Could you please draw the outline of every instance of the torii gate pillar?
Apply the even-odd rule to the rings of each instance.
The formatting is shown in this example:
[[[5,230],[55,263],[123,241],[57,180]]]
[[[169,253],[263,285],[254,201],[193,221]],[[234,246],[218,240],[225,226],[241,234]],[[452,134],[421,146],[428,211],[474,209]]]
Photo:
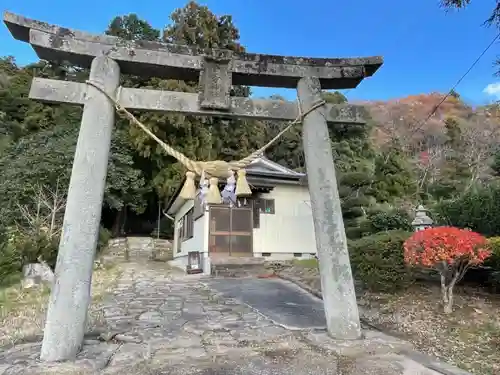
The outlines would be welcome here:
[[[307,114],[303,120],[303,143],[315,234],[321,280],[322,292],[328,332],[331,337],[341,339],[357,339],[361,337],[361,330],[358,309],[354,287],[339,196],[335,169],[331,147],[331,143],[324,108],[320,107]],[[297,89],[298,97],[303,114],[316,103],[321,100],[321,88],[320,81],[316,78],[305,77],[299,81]]]
[[[115,107],[97,88],[89,87],[87,92],[71,175],[55,273],[55,281],[49,302],[41,353],[41,360],[54,361],[76,357],[84,339],[87,317],[87,308],[91,299],[91,285],[95,252],[97,246],[111,139],[115,116]],[[120,72],[118,64],[108,57],[102,56],[93,59],[90,72],[90,79],[101,84],[109,92],[114,93],[119,86]]]

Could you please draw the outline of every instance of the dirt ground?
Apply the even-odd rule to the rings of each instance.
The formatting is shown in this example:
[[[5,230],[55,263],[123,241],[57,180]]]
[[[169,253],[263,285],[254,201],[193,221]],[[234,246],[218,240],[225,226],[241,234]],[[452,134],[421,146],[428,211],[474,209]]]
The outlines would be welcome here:
[[[456,286],[454,312],[448,315],[443,314],[440,299],[440,290],[437,285],[415,284],[411,288],[395,294],[362,292],[358,297],[361,315],[365,320],[387,332],[410,341],[421,351],[437,357],[475,374],[487,375],[500,374],[500,363],[497,358],[500,351],[500,295],[492,295],[478,288]],[[320,290],[320,284],[317,268],[310,263],[296,265],[283,271],[284,275],[299,279],[313,289]]]
[[[24,289],[18,284],[7,288],[0,289],[0,346],[9,345],[13,345],[42,335],[44,325],[46,309],[50,293],[49,287],[45,286],[29,289]],[[119,267],[106,267],[95,271],[93,275],[92,286],[92,297],[94,302],[98,302],[107,293],[111,291],[120,273]],[[102,318],[98,309],[93,305],[91,306],[89,324],[91,327],[97,325]]]

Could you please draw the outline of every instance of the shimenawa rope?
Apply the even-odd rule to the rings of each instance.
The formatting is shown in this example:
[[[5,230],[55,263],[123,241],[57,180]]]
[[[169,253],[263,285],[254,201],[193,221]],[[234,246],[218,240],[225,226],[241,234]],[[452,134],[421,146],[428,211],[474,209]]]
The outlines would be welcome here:
[[[204,175],[209,177],[209,183],[210,187],[206,199],[207,203],[221,203],[221,197],[218,187],[218,179],[222,177],[226,179],[232,177],[235,171],[237,172],[236,191],[236,196],[247,196],[251,195],[251,190],[246,179],[246,174],[244,168],[263,155],[264,151],[274,143],[286,132],[294,125],[301,122],[306,115],[325,104],[323,100],[313,104],[307,111],[302,112],[299,105],[299,114],[296,119],[292,121],[272,139],[262,147],[240,160],[227,162],[222,160],[208,161],[198,161],[192,160],[183,154],[161,140],[124,107],[118,101],[96,82],[87,80],[86,83],[95,88],[107,97],[114,105],[118,114],[127,119],[138,126],[161,146],[167,154],[173,157],[186,167],[188,171],[186,174],[186,181],[179,195],[185,199],[194,199],[196,195],[196,189],[194,181],[196,175],[200,176]]]

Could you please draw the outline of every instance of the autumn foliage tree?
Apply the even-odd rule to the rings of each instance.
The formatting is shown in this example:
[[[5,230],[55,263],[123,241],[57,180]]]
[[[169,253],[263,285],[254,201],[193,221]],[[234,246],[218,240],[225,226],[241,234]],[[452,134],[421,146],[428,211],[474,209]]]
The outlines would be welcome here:
[[[445,313],[451,313],[453,304],[453,288],[463,277],[469,268],[483,263],[485,259],[489,257],[491,253],[489,249],[487,239],[478,233],[465,229],[461,229],[454,227],[443,226],[439,227],[431,228],[416,232],[404,242],[404,256],[405,262],[409,265],[435,269],[440,273],[442,298]]]

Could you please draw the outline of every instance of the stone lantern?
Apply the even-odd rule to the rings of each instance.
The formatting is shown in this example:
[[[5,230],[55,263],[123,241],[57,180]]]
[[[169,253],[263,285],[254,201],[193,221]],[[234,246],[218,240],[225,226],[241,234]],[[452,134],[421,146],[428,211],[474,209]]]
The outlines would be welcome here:
[[[433,223],[433,221],[427,214],[428,211],[421,205],[419,205],[416,210],[416,214],[414,219],[411,224],[414,228],[416,232],[417,231],[423,230],[427,228],[432,227]]]

